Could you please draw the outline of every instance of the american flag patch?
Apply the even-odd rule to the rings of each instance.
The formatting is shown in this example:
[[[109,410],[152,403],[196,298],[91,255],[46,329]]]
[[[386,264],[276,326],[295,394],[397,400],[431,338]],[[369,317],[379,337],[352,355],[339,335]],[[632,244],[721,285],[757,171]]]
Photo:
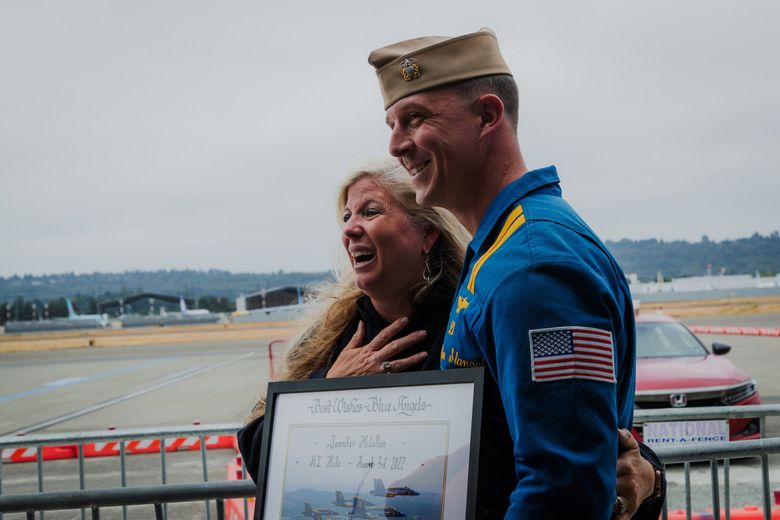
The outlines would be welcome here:
[[[615,383],[614,354],[612,332],[599,329],[573,326],[553,328],[530,330],[529,335],[531,351],[532,381],[542,382],[578,378]]]

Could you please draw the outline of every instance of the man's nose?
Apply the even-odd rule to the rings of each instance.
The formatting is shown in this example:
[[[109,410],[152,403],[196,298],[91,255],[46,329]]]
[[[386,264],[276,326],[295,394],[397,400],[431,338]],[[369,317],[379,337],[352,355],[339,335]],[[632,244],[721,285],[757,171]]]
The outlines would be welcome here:
[[[412,142],[407,132],[406,132],[397,125],[391,132],[389,147],[389,152],[392,157],[400,157],[411,148]]]

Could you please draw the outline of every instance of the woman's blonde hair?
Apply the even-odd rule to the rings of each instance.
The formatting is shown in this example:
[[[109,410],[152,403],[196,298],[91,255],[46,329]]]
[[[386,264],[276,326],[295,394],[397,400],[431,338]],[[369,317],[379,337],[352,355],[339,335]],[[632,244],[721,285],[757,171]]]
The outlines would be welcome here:
[[[349,189],[360,180],[368,179],[386,192],[403,210],[414,225],[421,229],[433,227],[439,230],[439,236],[428,255],[429,281],[412,286],[410,297],[413,303],[419,303],[434,284],[443,279],[452,287],[457,286],[469,235],[452,214],[441,208],[423,207],[416,203],[414,189],[408,174],[394,159],[384,159],[370,162],[358,169],[344,181],[338,192],[337,207],[339,222],[347,200]],[[314,289],[309,299],[315,306],[315,310],[307,321],[303,322],[299,331],[291,341],[286,355],[286,370],[281,379],[286,380],[306,379],[315,371],[326,367],[338,339],[357,314],[357,301],[364,293],[356,286],[353,268],[346,262],[336,281],[324,284]],[[260,398],[246,422],[265,414],[265,398]]]

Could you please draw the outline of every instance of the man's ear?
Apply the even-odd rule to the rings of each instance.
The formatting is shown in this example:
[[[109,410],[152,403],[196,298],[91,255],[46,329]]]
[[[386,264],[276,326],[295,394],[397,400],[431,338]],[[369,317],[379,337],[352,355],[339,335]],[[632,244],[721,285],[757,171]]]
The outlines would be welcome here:
[[[477,110],[480,117],[480,138],[484,138],[493,134],[501,125],[503,121],[504,109],[504,105],[500,98],[494,94],[483,94],[477,101]]]

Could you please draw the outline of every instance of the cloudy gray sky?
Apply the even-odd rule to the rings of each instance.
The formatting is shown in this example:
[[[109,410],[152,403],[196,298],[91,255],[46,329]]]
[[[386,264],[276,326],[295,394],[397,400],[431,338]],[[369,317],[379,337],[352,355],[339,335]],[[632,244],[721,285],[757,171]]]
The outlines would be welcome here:
[[[780,3],[773,1],[670,0],[457,2],[453,1],[145,1],[56,1],[4,0],[0,12],[0,275],[172,268],[222,269],[248,271],[329,269],[340,259],[333,196],[342,177],[365,159],[386,154],[387,130],[376,79],[365,58],[373,48],[418,35],[456,35],[493,27],[521,89],[520,142],[530,167],[557,164],[565,195],[604,239],[733,239],[780,229],[780,30]]]

